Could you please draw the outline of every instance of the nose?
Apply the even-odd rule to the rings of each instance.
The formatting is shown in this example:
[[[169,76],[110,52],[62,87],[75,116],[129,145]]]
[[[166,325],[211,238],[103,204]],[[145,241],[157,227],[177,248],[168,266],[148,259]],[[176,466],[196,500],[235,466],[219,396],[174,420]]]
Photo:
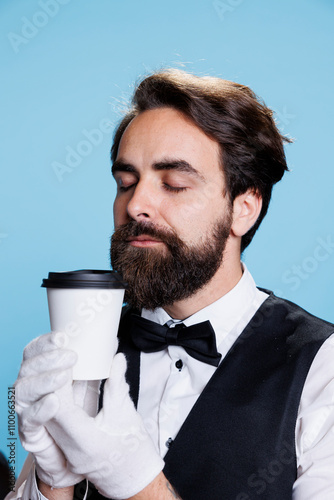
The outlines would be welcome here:
[[[127,205],[127,212],[130,217],[135,220],[152,220],[156,219],[157,213],[157,197],[154,191],[153,187],[150,183],[139,180],[135,187],[131,197]]]

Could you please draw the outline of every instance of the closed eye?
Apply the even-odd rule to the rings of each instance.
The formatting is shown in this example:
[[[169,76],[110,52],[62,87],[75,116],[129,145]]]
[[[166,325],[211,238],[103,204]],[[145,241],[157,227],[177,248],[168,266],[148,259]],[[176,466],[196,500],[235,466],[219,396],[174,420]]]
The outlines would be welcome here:
[[[136,186],[137,183],[132,183],[134,184],[126,185],[118,185],[118,191],[121,192],[126,192],[132,188]]]
[[[172,186],[166,183],[164,183],[164,186],[165,190],[175,193],[181,192],[186,190],[188,188],[186,187],[180,187]]]
[[[123,193],[129,190],[133,187],[137,185],[138,181],[138,177],[132,172],[126,172],[128,171],[123,172],[117,171],[114,176],[117,185],[117,189],[119,193]]]

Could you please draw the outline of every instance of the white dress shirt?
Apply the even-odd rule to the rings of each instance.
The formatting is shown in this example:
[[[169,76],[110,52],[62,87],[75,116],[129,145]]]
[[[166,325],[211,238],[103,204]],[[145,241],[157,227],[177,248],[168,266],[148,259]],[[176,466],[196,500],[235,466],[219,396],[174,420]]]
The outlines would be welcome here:
[[[318,352],[310,368],[301,397],[295,433],[298,475],[294,485],[293,500],[334,500],[334,336],[333,334],[323,345]],[[141,353],[140,366],[140,386],[138,404],[138,409],[158,451],[162,457],[167,453],[169,441],[174,439],[197,399],[217,368],[190,357],[183,348],[176,346],[169,346],[166,350],[155,353]],[[217,349],[224,357],[255,313],[268,296],[257,288],[245,265],[242,278],[232,290],[218,300],[183,321],[186,327],[209,319],[216,334]],[[7,500],[22,499],[40,500],[45,498],[37,489],[33,468],[29,468],[31,473],[22,471],[19,491],[8,495]],[[142,310],[142,316],[163,325],[172,319],[162,308],[152,311]],[[28,475],[27,483],[23,482]]]

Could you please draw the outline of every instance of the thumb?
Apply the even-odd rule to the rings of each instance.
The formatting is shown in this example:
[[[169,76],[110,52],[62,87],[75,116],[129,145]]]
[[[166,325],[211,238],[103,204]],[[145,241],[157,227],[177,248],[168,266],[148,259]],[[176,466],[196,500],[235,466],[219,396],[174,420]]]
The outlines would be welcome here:
[[[112,364],[110,372],[109,377],[106,382],[104,388],[103,407],[107,412],[118,407],[121,405],[123,400],[128,397],[129,390],[129,386],[126,381],[125,376],[126,371],[127,367],[126,359],[123,353],[118,353],[114,358]]]

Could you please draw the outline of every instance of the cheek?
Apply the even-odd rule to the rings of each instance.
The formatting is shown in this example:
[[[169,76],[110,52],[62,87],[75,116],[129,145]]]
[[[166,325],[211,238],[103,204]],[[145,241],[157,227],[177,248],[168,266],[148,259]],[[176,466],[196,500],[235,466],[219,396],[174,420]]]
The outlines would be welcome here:
[[[205,217],[208,212],[200,207],[194,207],[189,204],[183,203],[172,203],[165,202],[161,207],[161,213],[163,216],[163,224],[174,230],[179,238],[186,244],[193,244],[206,232],[210,222],[210,217]]]
[[[189,203],[181,202],[180,198],[179,200],[163,200],[160,205],[159,209],[160,215],[164,222],[171,227],[178,231],[178,228],[182,228],[192,223],[192,221],[194,214]]]
[[[113,205],[113,210],[114,224],[115,228],[116,228],[120,225],[125,223],[127,219],[127,212],[126,207],[127,205],[120,199],[116,197],[116,198]]]
[[[177,220],[181,221],[185,224],[196,225],[208,224],[208,222],[212,222],[219,214],[223,214],[224,212],[226,202],[224,202],[221,186],[217,183],[210,182],[200,191],[186,193],[187,195],[177,195],[171,200],[164,200],[161,204],[161,212],[167,214],[166,219],[169,217],[177,218]]]

